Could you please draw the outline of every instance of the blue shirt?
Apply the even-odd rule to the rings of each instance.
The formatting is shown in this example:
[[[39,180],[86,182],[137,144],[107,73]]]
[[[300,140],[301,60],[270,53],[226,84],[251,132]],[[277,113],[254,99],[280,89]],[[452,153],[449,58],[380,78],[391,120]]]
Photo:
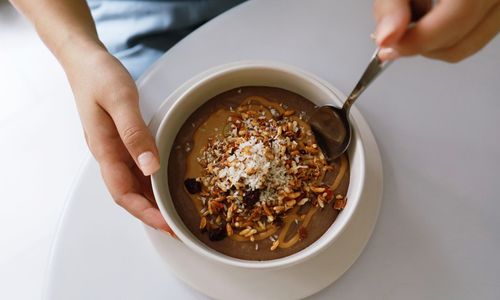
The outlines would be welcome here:
[[[162,55],[168,49],[192,31],[207,21],[227,10],[245,1],[245,0],[146,0],[87,0],[96,24],[99,37],[109,51],[117,57],[129,71],[134,78],[138,78],[146,68]]]

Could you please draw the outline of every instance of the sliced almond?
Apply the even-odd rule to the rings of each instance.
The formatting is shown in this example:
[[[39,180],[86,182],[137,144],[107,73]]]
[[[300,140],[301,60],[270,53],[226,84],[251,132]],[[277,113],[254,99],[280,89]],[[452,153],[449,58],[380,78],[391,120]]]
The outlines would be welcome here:
[[[207,223],[207,219],[204,217],[202,217],[200,223],[199,227],[200,229],[204,229],[206,227]]]
[[[290,208],[294,207],[297,202],[298,201],[293,200],[289,200],[291,201],[287,201],[285,204],[285,208],[287,209],[291,209]]]
[[[326,188],[322,187],[311,186],[310,189],[314,192],[320,194],[318,193],[322,193],[326,190],[324,189]]]
[[[239,235],[244,236],[245,236],[251,231],[249,230],[253,230],[250,228],[246,228],[239,232]]]
[[[255,235],[253,234],[257,233],[257,230],[255,229],[251,229],[245,234],[244,235],[245,237],[249,237]]]
[[[233,234],[233,230],[230,224],[228,223],[227,222],[226,227],[227,235],[230,236],[234,235]]]
[[[302,206],[303,205],[309,201],[309,198],[305,198],[301,199],[298,203],[298,206]]]
[[[291,199],[295,199],[298,198],[301,194],[301,192],[296,192],[288,194],[286,196]]]
[[[279,245],[279,240],[275,240],[277,241],[274,241],[270,249],[272,251],[276,250]]]

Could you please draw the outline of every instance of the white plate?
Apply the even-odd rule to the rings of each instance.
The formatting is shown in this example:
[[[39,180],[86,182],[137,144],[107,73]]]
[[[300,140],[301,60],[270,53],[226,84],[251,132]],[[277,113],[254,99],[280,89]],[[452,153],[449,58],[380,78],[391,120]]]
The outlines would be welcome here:
[[[366,164],[366,178],[362,200],[351,223],[331,248],[307,262],[288,269],[269,272],[243,272],[238,269],[216,266],[202,260],[181,244],[162,233],[149,229],[143,230],[142,224],[114,204],[102,181],[96,162],[92,158],[87,162],[76,180],[61,218],[51,254],[43,298],[53,300],[122,299],[204,299],[204,297],[179,282],[175,275],[194,288],[214,298],[231,298],[238,294],[239,299],[255,298],[259,293],[266,294],[259,298],[301,298],[318,291],[332,283],[344,273],[358,257],[370,236],[378,214],[382,192],[382,172],[380,155],[371,131],[357,110],[353,108],[352,113],[358,124],[365,147]],[[147,103],[158,103],[156,98],[163,96],[148,89],[162,83],[152,76],[143,79],[141,87],[148,86]],[[272,286],[280,288],[276,291],[268,288]],[[148,78],[158,81],[152,83]],[[152,241],[154,248],[147,241]]]
[[[351,222],[342,234],[329,248],[318,255],[302,263],[286,268],[275,270],[253,270],[230,266],[204,258],[187,247],[177,240],[168,237],[148,227],[145,228],[154,246],[169,268],[181,279],[194,288],[211,297],[219,299],[234,299],[237,294],[239,299],[289,299],[304,298],[317,292],[331,284],[336,280],[351,266],[361,253],[369,238],[375,225],[381,203],[382,191],[382,171],[380,155],[374,138],[369,127],[359,112],[354,107],[351,111],[351,116],[358,125],[360,136],[365,146],[363,150],[366,158],[366,179],[358,209],[354,214]],[[176,99],[192,82],[196,82],[207,74],[203,73],[195,77],[173,93],[154,116],[150,124],[151,129],[154,135],[158,125],[172,104],[172,99]],[[342,97],[339,91],[320,79],[316,78],[336,93]],[[216,68],[207,72],[218,72]]]

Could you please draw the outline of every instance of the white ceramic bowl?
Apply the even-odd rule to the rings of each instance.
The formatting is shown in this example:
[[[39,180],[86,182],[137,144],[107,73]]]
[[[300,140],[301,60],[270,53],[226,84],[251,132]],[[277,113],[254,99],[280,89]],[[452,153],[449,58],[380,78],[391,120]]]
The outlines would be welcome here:
[[[156,200],[162,214],[174,232],[185,245],[198,254],[210,259],[229,265],[246,268],[262,269],[286,267],[304,261],[320,252],[333,243],[350,221],[352,216],[358,205],[365,179],[365,158],[362,150],[363,142],[359,139],[357,123],[353,123],[353,137],[349,151],[350,169],[350,182],[347,195],[347,205],[327,231],[316,241],[306,248],[292,255],[282,258],[265,261],[255,261],[238,259],[223,254],[214,250],[207,246],[194,236],[184,224],[176,211],[170,195],[168,183],[168,162],[171,149],[175,138],[179,130],[187,118],[202,104],[216,95],[234,88],[244,86],[266,86],[283,88],[301,95],[318,105],[324,105],[329,104],[340,105],[339,92],[329,89],[322,80],[308,73],[287,65],[274,62],[245,61],[233,63],[215,68],[204,73],[193,80],[189,81],[181,88],[185,91],[175,99],[168,98],[166,101],[174,103],[165,115],[156,133],[156,142],[159,150],[161,162],[161,169],[152,176],[152,185]]]

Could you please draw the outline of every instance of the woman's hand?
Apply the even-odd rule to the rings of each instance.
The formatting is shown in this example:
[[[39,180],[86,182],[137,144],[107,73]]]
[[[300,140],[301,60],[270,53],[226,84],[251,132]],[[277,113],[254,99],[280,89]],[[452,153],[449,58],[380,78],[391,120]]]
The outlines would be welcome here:
[[[64,67],[69,79],[74,94],[84,130],[87,143],[92,153],[100,165],[101,173],[110,192],[115,201],[133,215],[148,225],[171,233],[170,229],[155,205],[150,183],[148,176],[157,171],[160,167],[157,149],[153,138],[143,120],[140,113],[138,103],[138,94],[135,83],[121,63],[101,47],[93,46],[72,48],[64,58]]]
[[[441,0],[421,19],[412,28],[407,30],[410,20],[410,0],[374,0],[374,13],[377,25],[375,33],[376,41],[380,48],[379,57],[383,60],[392,60],[402,56],[409,56],[419,54],[432,58],[452,62],[457,62],[466,58],[477,52],[496,36],[500,29],[500,0]]]
[[[11,0],[15,6],[27,16],[34,25],[40,36],[62,65],[70,82],[83,126],[87,143],[92,153],[99,163],[102,176],[114,200],[133,215],[148,225],[173,234],[155,204],[148,176],[159,169],[159,156],[154,140],[144,122],[139,110],[137,89],[130,75],[117,59],[110,55],[99,41],[89,8],[85,0]]]

